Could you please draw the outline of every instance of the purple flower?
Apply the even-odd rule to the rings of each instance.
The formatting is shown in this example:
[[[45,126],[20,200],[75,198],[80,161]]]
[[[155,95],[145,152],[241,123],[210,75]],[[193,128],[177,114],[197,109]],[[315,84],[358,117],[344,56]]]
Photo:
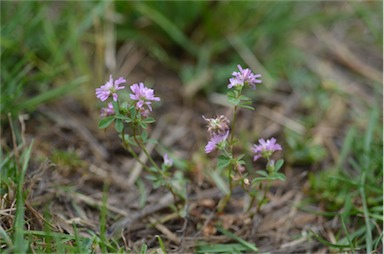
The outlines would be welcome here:
[[[151,105],[151,101],[160,101],[160,98],[154,96],[154,90],[146,87],[144,85],[141,81],[139,84],[133,84],[130,88],[133,93],[134,94],[130,94],[130,98],[138,101],[136,104],[136,108],[141,109],[142,109],[144,105],[147,105],[150,111],[152,111]]]
[[[276,143],[276,139],[275,138],[271,138],[271,139],[265,141],[264,139],[260,139],[259,141],[259,145],[254,144],[252,148],[251,149],[254,154],[254,156],[253,160],[255,161],[261,157],[268,158],[272,155],[273,152],[280,150],[282,150],[281,146],[280,145]]]
[[[112,75],[110,75],[110,78],[108,82],[104,85],[99,88],[96,89],[96,97],[103,101],[107,100],[110,95],[112,95],[114,101],[117,101],[118,97],[117,91],[125,88],[125,86],[118,86],[121,84],[126,82],[126,80],[122,77],[114,81],[113,82]]]
[[[147,109],[143,108],[139,108],[138,110],[142,117],[144,118],[148,118],[148,117],[150,113],[151,112]]]
[[[239,65],[237,66],[240,72],[233,72],[232,75],[233,77],[229,79],[228,89],[229,87],[229,89],[236,86],[241,86],[248,85],[255,89],[257,83],[261,83],[262,81],[257,78],[261,78],[261,74],[253,74],[251,70],[247,68],[245,69],[241,69],[243,68]]]
[[[106,108],[102,108],[100,111],[100,116],[103,117],[109,116],[115,114],[113,106],[114,105],[110,102]]]
[[[210,153],[221,143],[226,140],[229,134],[229,130],[225,133],[220,135],[220,134],[213,135],[211,138],[211,139],[205,147],[205,151],[206,153]]]
[[[208,132],[209,132],[211,136],[218,135],[223,135],[229,130],[229,126],[230,122],[227,117],[223,116],[225,115],[221,115],[215,118],[207,118],[203,116],[202,116],[204,120],[208,123],[207,128],[208,126]]]
[[[167,167],[171,167],[173,165],[174,161],[170,158],[169,157],[167,153],[165,153],[163,157],[164,162],[163,164]]]

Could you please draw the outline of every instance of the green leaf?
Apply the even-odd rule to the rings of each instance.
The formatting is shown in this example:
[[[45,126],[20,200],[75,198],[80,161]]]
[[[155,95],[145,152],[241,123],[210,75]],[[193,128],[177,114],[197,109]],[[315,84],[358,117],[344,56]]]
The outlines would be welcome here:
[[[255,108],[251,106],[247,105],[243,103],[238,105],[238,106],[242,108],[245,108],[251,110],[255,110]]]
[[[242,95],[241,96],[240,94],[239,99],[245,101],[250,101],[251,99],[249,97]]]
[[[132,106],[129,108],[128,109],[130,113],[130,116],[133,117],[133,116],[137,116],[137,113],[135,112],[137,112],[135,107],[133,106]]]
[[[283,173],[276,173],[271,176],[270,177],[271,180],[278,180],[285,181],[286,177]]]
[[[121,133],[124,127],[123,121],[120,119],[116,119],[115,124],[115,130],[119,133]]]
[[[233,91],[229,91],[227,94],[228,99],[229,98],[232,98],[237,97]]]
[[[217,162],[217,168],[220,170],[226,168],[231,162],[230,158],[228,158],[228,157],[224,155],[220,155],[219,157],[218,155]]]
[[[228,102],[233,105],[237,106],[240,102],[240,99],[232,97],[228,97]]]
[[[115,119],[115,117],[113,116],[110,116],[106,117],[100,120],[98,124],[98,128],[101,129],[107,128]]]
[[[232,90],[234,91],[229,91],[227,94],[227,98],[229,103],[236,106],[240,103],[241,100],[239,96],[239,92],[236,90]]]
[[[255,172],[262,176],[268,177],[268,173],[266,171],[262,170],[258,170]]]
[[[149,132],[143,131],[141,135],[142,142],[145,143],[147,142],[148,137],[148,133]]]
[[[113,100],[112,103],[114,110],[115,114],[117,114],[121,111],[119,111],[119,106],[118,102]]]
[[[250,109],[251,110],[256,110],[251,106],[249,106],[253,104],[252,103],[250,100],[244,100],[240,102],[238,106],[244,108]]]
[[[142,121],[145,123],[152,123],[156,121],[154,118],[147,118]]]
[[[115,118],[123,120],[125,120],[126,123],[132,122],[132,119],[127,116],[121,114],[117,114],[116,113]]]
[[[140,122],[140,126],[144,129],[147,129],[148,127],[148,125],[146,123],[142,122]]]
[[[268,179],[267,177],[256,177],[258,178],[254,178],[252,181],[252,184],[256,184],[255,183],[264,181]]]
[[[279,159],[278,161],[277,159],[275,166],[275,170],[276,172],[280,170],[284,163],[284,160],[283,159]]]

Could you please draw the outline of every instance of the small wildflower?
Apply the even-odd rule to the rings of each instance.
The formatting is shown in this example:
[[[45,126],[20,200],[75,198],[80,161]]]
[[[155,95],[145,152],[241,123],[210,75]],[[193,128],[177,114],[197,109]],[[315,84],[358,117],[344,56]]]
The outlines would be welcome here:
[[[257,83],[261,83],[262,81],[257,78],[261,78],[261,74],[253,74],[251,70],[247,68],[245,69],[241,69],[243,68],[239,65],[237,66],[240,72],[233,72],[232,75],[233,77],[229,79],[228,89],[229,87],[229,89],[236,86],[241,86],[248,85],[255,89]]]
[[[209,132],[211,136],[220,135],[224,135],[229,129],[229,127],[230,121],[223,115],[220,116],[215,118],[207,118],[203,116],[202,116],[207,123],[208,123],[207,128],[208,126],[208,132]]]
[[[243,181],[243,183],[247,186],[251,185],[250,184],[250,182],[248,178],[244,178]]]
[[[121,84],[126,82],[126,80],[122,77],[114,81],[112,77],[112,75],[110,75],[110,78],[108,82],[104,85],[99,88],[96,89],[96,97],[102,101],[103,101],[107,100],[110,95],[112,95],[114,101],[117,101],[118,97],[117,91],[125,88],[125,86],[118,86]]]
[[[259,145],[253,145],[253,147],[251,149],[254,154],[254,156],[253,160],[255,161],[261,157],[268,158],[272,155],[273,152],[280,150],[282,150],[281,146],[280,145],[276,143],[276,139],[275,138],[271,138],[271,139],[265,141],[264,139],[260,139],[259,141]]]
[[[174,162],[171,158],[170,159],[167,153],[165,153],[163,157],[164,162],[163,164],[167,167],[172,167],[172,166]]]
[[[136,104],[136,108],[141,109],[143,109],[144,105],[147,105],[150,111],[152,111],[151,105],[151,101],[160,101],[160,98],[154,96],[154,90],[146,87],[144,85],[141,81],[139,84],[133,84],[130,88],[133,93],[134,94],[130,94],[130,98],[133,100],[137,100],[138,101]]]
[[[109,116],[114,114],[115,113],[114,110],[113,105],[110,101],[110,103],[108,103],[107,107],[101,109],[100,112],[100,116],[103,117]]]
[[[222,134],[216,134],[211,137],[211,139],[205,147],[205,151],[206,153],[210,153],[219,145],[224,141],[226,140],[229,134],[229,129],[226,133]]]

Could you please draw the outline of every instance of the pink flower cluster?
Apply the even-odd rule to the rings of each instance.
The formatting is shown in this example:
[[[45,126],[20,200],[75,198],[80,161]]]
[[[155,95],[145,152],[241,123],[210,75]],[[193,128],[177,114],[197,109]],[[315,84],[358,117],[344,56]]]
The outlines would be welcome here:
[[[114,110],[113,105],[110,101],[107,106],[107,107],[101,109],[100,112],[100,116],[103,117],[110,116],[115,114]]]
[[[224,116],[222,115],[215,118],[207,118],[203,116],[204,120],[208,123],[208,131],[211,137],[210,141],[208,143],[205,148],[205,153],[210,153],[216,149],[216,147],[227,139],[229,134],[229,127],[230,121]]]
[[[129,95],[131,99],[137,101],[135,105],[137,110],[139,111],[142,116],[147,117],[150,111],[152,111],[151,102],[154,101],[160,101],[160,98],[154,96],[154,90],[146,87],[141,81],[139,84],[133,84],[130,88],[133,93]],[[121,77],[114,81],[111,74],[110,79],[103,85],[99,88],[96,89],[96,97],[102,101],[106,101],[111,95],[114,101],[118,101],[118,96],[117,91],[121,90],[125,88],[125,86],[119,86],[127,81],[122,77]],[[112,115],[115,113],[113,107],[112,103],[109,103],[107,107],[101,109],[100,115],[103,117]],[[143,106],[147,105],[148,109]]]
[[[122,77],[114,81],[113,82],[112,75],[110,75],[110,77],[109,81],[107,81],[105,85],[101,86],[101,87],[96,89],[96,97],[103,101],[107,100],[109,96],[113,95],[113,100],[116,101],[118,100],[118,96],[117,91],[125,88],[125,86],[118,86],[121,84],[126,82],[126,80]]]
[[[273,152],[277,151],[282,150],[281,146],[277,143],[275,138],[272,138],[267,140],[261,139],[259,141],[259,145],[254,144],[251,149],[254,154],[253,160],[255,161],[261,157],[265,158],[269,158],[272,154]]]
[[[151,112],[152,110],[151,106],[151,101],[160,101],[160,98],[154,96],[154,90],[146,87],[144,85],[141,81],[139,84],[133,84],[130,88],[133,93],[134,94],[130,94],[130,98],[133,100],[137,100],[136,107],[139,110],[144,108],[144,105],[148,105],[147,106]]]
[[[240,86],[248,85],[255,89],[257,83],[261,83],[262,81],[257,78],[261,78],[261,74],[253,74],[251,70],[247,68],[245,69],[241,69],[243,68],[239,65],[237,66],[240,72],[233,72],[232,75],[233,77],[229,79],[228,89],[229,87],[229,89],[233,87]]]
[[[205,147],[205,153],[210,153],[215,150],[218,145],[227,139],[229,134],[229,130],[222,134],[217,134],[213,135],[208,143]]]

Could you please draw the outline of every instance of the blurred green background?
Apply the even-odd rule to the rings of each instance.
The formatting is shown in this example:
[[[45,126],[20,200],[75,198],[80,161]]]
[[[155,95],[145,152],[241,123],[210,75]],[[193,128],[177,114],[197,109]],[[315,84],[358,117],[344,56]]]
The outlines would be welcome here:
[[[296,46],[301,37],[320,36],[318,28],[336,32],[352,46],[358,47],[362,57],[374,64],[381,64],[382,42],[382,13],[381,2],[320,2],[306,3],[302,2],[266,1],[215,2],[201,1],[118,1],[38,2],[40,1],[20,2],[3,1],[1,11],[1,37],[2,75],[1,112],[17,112],[21,110],[31,110],[39,104],[71,91],[87,96],[96,87],[102,84],[109,72],[119,72],[117,59],[124,61],[124,56],[118,55],[127,44],[134,45],[148,53],[155,59],[176,73],[184,84],[209,72],[209,77],[202,87],[208,93],[215,91],[224,90],[228,75],[239,62],[261,71],[267,87],[272,88],[281,81],[288,82],[289,86],[302,94],[306,101],[313,99],[312,104],[324,105],[323,98],[311,98],[325,96],[318,85],[321,81],[317,75],[308,70],[307,52]],[[305,46],[313,50],[319,49],[324,42],[319,39],[312,39],[313,44]],[[374,85],[380,90],[380,84]]]

